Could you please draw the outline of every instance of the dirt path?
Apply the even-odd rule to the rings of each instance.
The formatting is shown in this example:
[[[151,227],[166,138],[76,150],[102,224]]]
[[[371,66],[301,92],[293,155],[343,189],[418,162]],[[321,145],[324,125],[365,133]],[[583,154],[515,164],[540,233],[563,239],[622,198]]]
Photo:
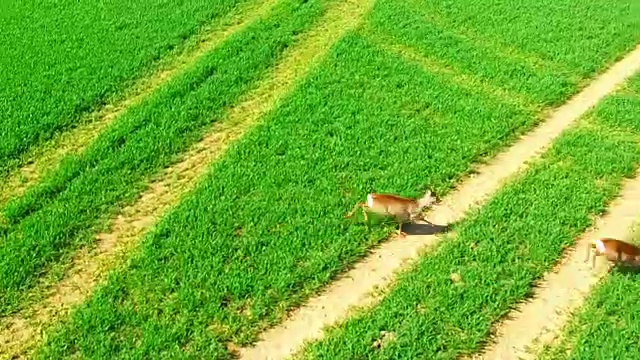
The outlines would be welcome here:
[[[572,311],[580,307],[593,286],[606,274],[607,267],[605,260],[599,257],[595,269],[591,269],[591,261],[585,263],[586,249],[592,241],[600,237],[610,237],[626,239],[633,233],[633,228],[640,213],[640,172],[638,172],[635,179],[627,181],[619,197],[610,206],[607,214],[597,220],[594,228],[586,233],[577,241],[573,251],[570,251],[560,264],[539,283],[531,300],[524,303],[506,317],[508,319],[497,326],[495,343],[481,355],[474,357],[480,359],[533,359],[543,346],[553,341],[567,321]]]
[[[279,0],[264,0],[230,16],[215,27],[205,31],[195,39],[195,45],[189,47],[175,59],[171,59],[168,64],[161,64],[155,74],[137,81],[128,92],[124,99],[108,105],[87,116],[87,122],[53,139],[48,143],[32,151],[28,156],[30,160],[27,165],[12,172],[3,182],[0,192],[0,206],[6,204],[10,199],[21,195],[26,189],[34,184],[45,174],[55,168],[64,157],[71,153],[79,153],[95,140],[99,134],[128,109],[141,101],[170,80],[186,70],[206,53],[220,45],[231,35],[241,30],[259,18],[265,15]]]
[[[322,338],[324,327],[332,325],[346,318],[350,310],[356,307],[370,306],[376,302],[376,298],[369,294],[377,288],[389,286],[395,272],[406,266],[409,261],[416,259],[424,248],[435,245],[440,239],[434,235],[413,235],[401,240],[391,240],[385,243],[347,273],[328,287],[324,292],[308,301],[306,305],[292,312],[282,324],[263,333],[259,342],[253,348],[241,349],[241,359],[281,359],[293,354],[307,341]],[[636,71],[640,66],[640,45],[635,50],[596,79],[590,85],[551,114],[550,118],[530,133],[524,136],[506,151],[500,154],[487,165],[479,167],[477,175],[464,182],[438,205],[434,206],[427,218],[437,224],[446,224],[460,220],[470,208],[483,201],[500,188],[507,179],[527,166],[526,162],[531,160],[545,150],[560,133],[605,96],[614,90]]]
[[[44,301],[6,320],[0,328],[0,357],[6,355],[25,354],[41,337],[43,332],[49,325],[67,315],[71,307],[84,301],[106,274],[112,268],[127,254],[145,232],[189,191],[195,187],[212,162],[221,156],[229,145],[257,123],[262,116],[275,107],[280,100],[317,64],[346,32],[357,27],[373,4],[373,0],[347,0],[338,2],[330,8],[313,29],[303,35],[298,44],[290,48],[268,77],[236,107],[232,109],[225,120],[215,125],[205,138],[190,149],[181,162],[165,170],[136,203],[129,207],[114,221],[108,234],[100,234],[96,249],[92,252],[82,251],[74,259],[71,269],[63,280],[52,287]]]

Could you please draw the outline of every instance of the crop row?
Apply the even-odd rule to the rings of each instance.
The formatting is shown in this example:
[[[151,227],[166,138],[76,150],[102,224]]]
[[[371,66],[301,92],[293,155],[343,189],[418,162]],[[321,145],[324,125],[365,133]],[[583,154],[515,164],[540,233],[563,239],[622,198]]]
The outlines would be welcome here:
[[[592,219],[604,211],[607,203],[618,194],[623,178],[633,176],[640,162],[640,93],[631,95],[623,91],[609,97],[576,126],[562,135],[548,152],[528,170],[502,189],[492,200],[454,228],[458,235],[447,236],[443,244],[434,253],[426,255],[409,270],[403,273],[378,306],[363,311],[329,332],[325,340],[309,345],[303,357],[316,359],[359,358],[383,358],[404,359],[454,357],[473,354],[481,348],[491,331],[491,326],[528,295],[536,281],[549,271],[575,239],[592,224]],[[610,285],[608,292],[600,295],[600,306],[606,297],[609,307],[588,312],[589,319],[582,320],[599,331],[590,344],[581,343],[578,347],[586,354],[579,358],[600,358],[612,354],[601,348],[602,334],[612,339],[608,345],[620,344],[622,338],[631,341],[630,334],[613,328],[602,329],[602,323],[593,322],[595,316],[600,320],[622,306],[620,293],[611,297],[614,285]],[[380,338],[381,330],[393,335],[393,340],[381,348],[371,346]],[[624,315],[617,315],[604,322],[613,325]],[[622,348],[613,352],[623,357],[630,348]],[[640,76],[636,76],[630,86],[640,86]],[[638,296],[626,295],[628,304]],[[632,321],[631,308],[627,319]]]
[[[628,272],[615,270],[600,283],[586,300],[585,304],[571,319],[559,341],[551,347],[544,350],[541,358],[550,359],[584,359],[607,358],[629,358],[639,353],[638,340],[640,336],[640,327],[638,319],[640,285],[638,281],[640,278],[637,272]],[[611,99],[607,107],[602,109],[602,113],[608,118],[612,124],[635,132],[640,132],[640,81],[636,80],[620,95]]]
[[[117,211],[135,198],[146,185],[149,177],[171,164],[215,122],[224,117],[226,108],[237,103],[242,95],[252,88],[280,58],[287,47],[295,44],[298,34],[309,28],[324,11],[329,1],[286,0],[274,8],[271,16],[232,36],[216,50],[204,56],[188,71],[168,84],[138,106],[133,107],[97,138],[84,153],[66,157],[59,167],[21,197],[13,200],[3,210],[6,222],[0,225],[0,314],[5,314],[18,308],[21,304],[25,290],[33,286],[44,271],[79,247],[93,242],[96,230],[104,226]]]
[[[232,147],[221,160],[213,165],[206,179],[148,234],[127,266],[115,271],[107,282],[54,333],[40,351],[43,357],[65,357],[78,352],[86,356],[176,356],[181,352],[221,358],[230,354],[226,344],[248,345],[262,329],[283,319],[287,311],[319,289],[391,233],[392,224],[376,223],[368,225],[343,219],[343,215],[371,189],[413,196],[429,187],[444,195],[477,161],[499,149],[535,124],[540,114],[507,101],[481,94],[418,64],[407,62],[399,54],[386,53],[369,40],[379,35],[393,38],[403,46],[412,47],[453,67],[534,99],[541,108],[565,100],[584,80],[584,70],[569,63],[563,73],[548,67],[520,62],[486,49],[486,44],[436,28],[403,2],[380,0],[362,30],[345,36],[331,51],[329,58],[256,127]],[[600,211],[608,198],[614,195],[620,179],[632,171],[638,155],[631,135],[595,134],[582,127],[566,137],[544,161],[567,157],[568,150],[602,137],[609,151],[582,157],[586,147],[579,148],[574,171],[585,176],[602,176],[605,185],[594,192],[580,191],[594,184],[585,181],[577,192],[559,199],[552,197],[543,206],[559,201],[577,201],[576,208],[555,221],[548,252],[532,252],[536,267],[523,270],[522,279],[541,273],[589,220],[586,214]],[[512,188],[510,197],[494,202],[488,213],[494,217],[531,211]],[[586,66],[609,64],[632,42],[586,59]],[[567,183],[576,181],[570,171],[546,172],[545,166],[538,167],[536,182],[567,176]],[[589,170],[588,165],[612,158],[612,165]],[[524,188],[537,195],[544,188],[529,181]],[[32,216],[12,210],[15,219]],[[432,39],[432,47],[422,45],[421,39]],[[12,209],[28,209],[19,202]],[[506,244],[502,234],[496,244]],[[502,207],[500,201],[516,201]],[[550,16],[532,11],[531,16]],[[601,36],[594,27],[590,35]],[[559,11],[554,17],[567,16]]]
[[[200,187],[186,197],[145,239],[127,267],[119,268],[102,287],[57,330],[40,351],[43,357],[64,357],[79,352],[87,356],[176,355],[181,351],[202,356],[229,356],[226,344],[247,345],[260,331],[282,319],[288,308],[295,307],[389,235],[392,225],[383,223],[365,224],[343,219],[344,213],[371,190],[414,196],[428,187],[443,195],[479,161],[492,154],[532,127],[541,117],[541,109],[562,102],[598,70],[611,63],[640,37],[635,17],[625,17],[626,4],[589,6],[573,4],[589,26],[575,27],[566,22],[565,1],[553,11],[542,11],[536,6],[501,11],[502,17],[524,11],[532,22],[546,20],[565,25],[563,31],[529,30],[516,39],[503,22],[476,20],[491,18],[501,3],[480,6],[473,0],[453,14],[423,10],[421,1],[378,0],[362,29],[343,38],[330,52],[330,56],[271,113],[215,163]],[[95,234],[118,210],[135,199],[151,177],[170,164],[217,121],[276,64],[288,47],[295,47],[300,35],[313,26],[332,0],[283,0],[267,17],[234,36],[196,63],[193,68],[123,115],[82,154],[71,156],[34,188],[2,209],[6,223],[0,223],[0,315],[23,307],[26,293],[45,271],[68,258],[77,248],[92,243]],[[557,219],[550,233],[565,236],[547,239],[549,248],[538,248],[530,265],[522,270],[515,290],[521,290],[526,279],[538,276],[586,221],[584,213],[597,212],[615,191],[620,178],[633,168],[636,158],[632,135],[578,128],[559,144],[544,161],[563,159],[572,148],[582,156],[585,151],[576,145],[602,138],[612,152],[594,153],[572,164],[578,174],[603,177],[605,186],[592,193],[585,190],[591,183],[560,199],[581,205]],[[426,63],[414,63],[377,45],[380,38],[461,73],[527,99],[525,107],[462,84],[449,76],[432,72]],[[510,187],[511,197],[496,201],[469,223],[490,223],[496,216],[515,216],[528,207]],[[577,179],[561,168],[548,174],[541,164],[536,181],[567,175],[567,184]],[[445,268],[447,257],[427,257],[422,271]],[[468,224],[452,243],[466,242],[481,229]],[[444,20],[457,18],[467,10],[466,34]],[[474,328],[476,336],[500,311],[486,312]],[[613,165],[589,172],[586,166],[611,156]],[[521,189],[527,201],[541,188],[531,181]],[[505,244],[505,260],[511,260],[507,238],[500,235],[495,244]],[[541,214],[557,200],[552,197],[541,205]],[[523,295],[516,294],[496,304],[503,306]],[[477,27],[483,35],[469,35],[468,27]],[[492,244],[477,255],[486,260]],[[587,39],[577,45],[571,40],[579,35]],[[506,43],[520,44],[520,53]],[[512,234],[530,229],[521,225]],[[450,292],[440,292],[446,302]]]
[[[73,1],[41,2],[13,2],[5,4],[0,19],[0,47],[4,50],[0,61],[0,169],[1,175],[15,165],[25,152],[49,139],[58,132],[67,130],[80,122],[84,114],[112,99],[123,95],[131,80],[147,76],[158,60],[184,47],[186,39],[196,34],[205,24],[215,24],[241,9],[252,5],[246,0],[184,1],[168,5],[165,1],[155,0],[142,3],[118,0],[98,4]]]

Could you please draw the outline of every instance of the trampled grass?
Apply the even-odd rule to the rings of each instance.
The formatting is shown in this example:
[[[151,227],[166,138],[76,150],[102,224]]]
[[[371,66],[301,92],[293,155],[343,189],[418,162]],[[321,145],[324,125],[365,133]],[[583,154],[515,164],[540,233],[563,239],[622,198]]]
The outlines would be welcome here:
[[[391,226],[370,226],[342,218],[346,211],[371,190],[417,195],[428,186],[443,194],[479,157],[495,151],[517,132],[535,122],[536,115],[495,99],[491,100],[403,61],[395,55],[385,54],[357,33],[344,38],[334,49],[330,58],[254,130],[241,139],[213,169],[207,179],[158,225],[155,231],[147,236],[128,267],[120,269],[49,338],[39,354],[46,358],[66,357],[78,352],[84,356],[178,356],[180,349],[190,355],[221,358],[230,354],[225,345],[247,345],[263,328],[280,320],[288,307],[295,306],[334,277],[391,231]],[[583,173],[610,181],[595,194],[582,193],[583,207],[601,209],[605,198],[616,190],[615,180],[632,171],[634,161],[640,160],[640,151],[628,136],[619,138],[607,133],[600,135],[578,133],[569,143],[602,138],[611,152],[598,153],[574,166]],[[613,165],[601,166],[591,173],[587,166],[598,156],[614,159]],[[570,212],[563,219],[586,227],[588,220]]]
[[[160,0],[137,2],[116,0],[102,3],[67,1],[11,1],[3,3],[0,15],[0,46],[3,50],[0,59],[0,174],[8,170],[30,148],[77,124],[83,114],[120,95],[133,79],[147,75],[155,61],[181,47],[187,38],[197,33],[203,25],[214,23],[249,2],[245,0],[185,1],[168,3]]]
[[[576,3],[571,1],[547,1],[516,5],[510,2],[469,0],[456,2],[414,0],[403,2],[392,0],[378,0],[368,30],[374,37],[378,34],[391,35],[401,44],[412,47],[427,57],[433,58],[460,72],[470,73],[511,91],[524,93],[544,106],[560,104],[569,94],[574,93],[588,75],[617,59],[621,54],[635,46],[640,40],[640,6],[631,0],[609,5],[597,0]],[[578,22],[568,13],[580,15],[582,20]]]
[[[387,358],[392,359],[448,358],[476,353],[487,338],[493,323],[529,294],[532,284],[553,266],[568,245],[591,224],[591,217],[602,212],[607,204],[617,193],[623,178],[633,175],[640,162],[640,96],[629,100],[628,95],[618,94],[610,97],[576,127],[562,135],[548,152],[526,172],[499,192],[487,205],[472,214],[457,227],[457,236],[450,236],[432,253],[424,255],[415,266],[403,273],[379,305],[362,311],[342,324],[331,329],[325,339],[308,345],[301,357],[315,359]],[[596,342],[603,338],[593,336],[592,346],[582,349],[593,359],[605,354]],[[606,334],[612,338],[632,340],[625,331],[611,336],[617,321],[613,319],[607,322],[612,326]],[[381,337],[381,331],[389,332],[382,347],[371,346]],[[612,312],[620,306],[612,297],[609,308]],[[602,299],[621,288],[613,284]],[[590,313],[594,314],[605,315],[606,309]],[[594,330],[602,325],[591,322]],[[634,319],[629,310],[627,320]],[[451,280],[454,273],[460,278]],[[633,81],[639,84],[640,76]],[[622,349],[616,353],[623,355]]]
[[[24,291],[32,286],[42,272],[82,244],[91,243],[95,230],[106,222],[118,208],[133,200],[145,185],[149,177],[176,160],[177,156],[201,136],[210,124],[222,118],[226,108],[237,103],[240,96],[250,89],[280,57],[285,49],[295,43],[298,34],[313,25],[326,8],[327,1],[286,0],[275,8],[270,16],[232,37],[213,52],[206,55],[188,72],[171,82],[142,104],[131,109],[97,139],[83,154],[67,157],[58,170],[22,197],[8,204],[4,210],[6,222],[0,229],[0,315],[15,310],[20,304]]]

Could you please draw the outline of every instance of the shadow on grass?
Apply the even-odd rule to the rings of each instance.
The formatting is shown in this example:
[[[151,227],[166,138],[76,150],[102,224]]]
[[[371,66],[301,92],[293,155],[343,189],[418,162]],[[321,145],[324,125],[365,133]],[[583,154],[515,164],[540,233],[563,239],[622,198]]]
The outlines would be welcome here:
[[[612,272],[614,272],[614,271],[623,275],[636,275],[640,274],[640,267],[638,266],[634,266],[623,264],[618,264],[613,267]]]
[[[441,225],[426,223],[427,224],[417,223],[406,223],[402,225],[403,231],[409,235],[433,235],[443,233],[449,231],[451,225]]]

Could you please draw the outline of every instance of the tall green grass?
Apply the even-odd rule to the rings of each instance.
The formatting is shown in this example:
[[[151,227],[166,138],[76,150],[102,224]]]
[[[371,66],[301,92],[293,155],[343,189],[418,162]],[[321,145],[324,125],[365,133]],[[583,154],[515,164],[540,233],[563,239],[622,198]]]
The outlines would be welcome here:
[[[22,197],[8,204],[4,210],[6,224],[0,225],[0,314],[5,314],[18,308],[25,291],[33,286],[42,272],[78,247],[93,241],[92,234],[120,208],[133,200],[145,186],[148,178],[173,162],[191,144],[198,140],[211,124],[223,117],[227,108],[237,103],[240,96],[248,91],[278,60],[286,48],[295,44],[299,34],[309,28],[324,11],[328,2],[323,0],[286,0],[274,9],[269,17],[234,35],[217,49],[206,55],[189,71],[169,84],[139,106],[131,109],[97,139],[83,154],[67,157],[56,171]]]
[[[212,1],[192,0],[176,2],[153,0],[141,2],[121,0],[94,2],[88,1],[52,0],[24,1],[8,0],[0,5],[0,97],[0,175],[7,170],[30,148],[77,124],[82,114],[103,104],[109,98],[122,92],[133,78],[144,76],[154,62],[182,44],[204,24],[215,22],[249,1],[245,0],[216,0]]]
[[[540,358],[549,359],[620,359],[635,358],[640,352],[640,345],[637,341],[640,337],[640,277],[637,273],[621,271],[615,269],[594,290],[587,299],[585,304],[571,319],[566,329],[555,345],[544,350]],[[638,132],[640,128],[640,81],[635,81],[633,86],[629,87],[636,93],[613,98],[610,105],[606,107],[606,117],[610,124]]]
[[[517,4],[500,0],[484,1],[471,0],[457,1],[436,1],[414,0],[400,2],[396,0],[378,0],[367,31],[374,36],[381,34],[394,37],[397,42],[415,49],[426,56],[442,62],[459,71],[470,73],[507,90],[526,94],[541,105],[550,106],[561,103],[581,86],[587,76],[591,76],[640,42],[640,7],[635,1],[629,0],[614,3],[592,0],[580,2],[552,0]],[[547,60],[548,64],[528,60],[526,54],[535,59],[540,58]],[[573,14],[580,15],[581,21],[575,21]]]
[[[453,34],[467,38],[471,41],[480,44],[489,44],[493,47],[513,56],[527,58],[531,63],[557,65],[564,69],[570,70],[580,77],[590,77],[622,54],[631,50],[640,40],[640,2],[629,0],[613,2],[605,0],[590,0],[578,2],[567,0],[522,1],[515,3],[510,1],[498,0],[429,1],[424,0],[408,0],[412,7],[420,9],[420,14],[444,27]]]
[[[622,272],[615,270],[599,285],[587,300],[583,308],[579,310],[577,314],[572,317],[568,326],[555,344],[544,349],[538,359],[635,359],[640,353],[640,345],[638,341],[640,334],[639,302],[640,282],[640,276],[636,273]]]
[[[640,163],[640,97],[618,94],[610,97],[602,104],[580,125],[563,134],[543,157],[515,181],[507,186],[487,204],[460,224],[455,237],[447,237],[434,253],[424,255],[415,266],[403,273],[378,306],[363,311],[339,326],[330,329],[326,338],[307,347],[303,358],[316,359],[419,359],[452,358],[472,354],[480,349],[490,333],[492,324],[530,294],[534,281],[551,269],[562,253],[592,222],[592,217],[603,212],[607,204],[619,191],[623,178],[632,176]],[[623,315],[608,320],[609,328],[603,329],[602,324],[593,322],[595,313],[600,320],[607,310],[591,311],[590,326],[602,337],[605,333],[610,339],[607,346],[613,347],[623,339],[631,341],[630,333],[613,327]],[[601,337],[593,336],[593,340],[580,346],[585,358],[595,359],[609,353],[602,349]],[[381,348],[372,347],[382,331],[393,333],[396,337]],[[608,299],[610,314],[618,310],[620,295]],[[613,295],[613,287],[599,296],[601,304],[608,295]],[[459,274],[460,281],[452,281],[451,274]],[[629,309],[626,320],[635,319]],[[640,83],[640,77],[635,77],[634,84]]]
[[[366,41],[366,37],[392,33],[401,44],[410,45],[426,55],[439,57],[452,66],[529,96],[547,105],[562,100],[577,87],[576,73],[530,66],[496,53],[475,43],[432,28],[415,5],[379,0],[364,33],[346,37],[332,52],[332,56],[268,118],[264,124],[234,146],[222,161],[214,165],[207,180],[159,225],[159,229],[147,237],[130,267],[121,270],[51,338],[42,351],[43,356],[63,357],[76,352],[89,356],[179,356],[182,352],[196,356],[228,356],[224,343],[248,344],[263,327],[281,320],[287,307],[295,306],[359,258],[391,232],[391,225],[366,225],[342,219],[343,214],[370,190],[416,195],[429,186],[442,195],[478,160],[494,152],[537,122],[539,115],[494,97],[490,99],[379,50]],[[36,281],[38,273],[90,239],[91,231],[139,192],[145,179],[173,160],[200,133],[204,125],[220,117],[222,113],[276,57],[283,47],[292,45],[293,34],[303,30],[322,6],[314,2],[303,5],[296,18],[283,14],[232,41],[209,58],[216,66],[201,65],[191,78],[170,87],[122,121],[122,126],[108,133],[82,157],[71,160],[36,189],[8,206],[4,213],[9,221],[0,240],[0,275],[17,273],[8,280],[0,280],[0,313],[18,308],[24,290]],[[586,34],[603,42],[608,40],[595,31]]]
[[[416,195],[430,187],[443,194],[481,156],[494,152],[521,129],[532,126],[536,115],[499,100],[491,100],[381,51],[357,34],[351,34],[338,43],[330,58],[262,123],[232,147],[221,161],[214,165],[208,178],[148,235],[128,267],[116,271],[85,305],[74,313],[70,322],[60,327],[40,351],[43,358],[64,358],[76,352],[85,356],[162,356],[229,357],[225,344],[248,345],[260,330],[281,320],[287,310],[315,292],[390,233],[393,225],[371,226],[342,218],[345,213],[370,190]],[[616,142],[614,147],[631,151],[628,143]]]

